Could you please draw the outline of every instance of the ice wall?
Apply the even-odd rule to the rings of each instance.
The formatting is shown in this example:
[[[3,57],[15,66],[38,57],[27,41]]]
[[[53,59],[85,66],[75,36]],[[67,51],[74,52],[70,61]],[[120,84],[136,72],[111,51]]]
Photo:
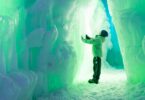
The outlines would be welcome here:
[[[24,92],[30,95],[31,93],[27,92],[32,90],[28,88],[28,86],[32,85],[35,87],[36,95],[41,93],[46,92],[71,84],[73,80],[74,73],[76,62],[77,64],[75,54],[71,45],[66,39],[68,33],[64,26],[68,27],[67,26],[67,22],[66,15],[69,9],[71,1],[61,0],[55,0],[57,1],[49,0],[10,0],[4,1],[6,0],[0,0],[0,21],[1,29],[0,27],[1,39],[1,51],[0,49],[1,57],[1,73],[7,76],[12,77],[12,81],[17,84],[15,80],[23,84],[23,77],[25,80],[24,85],[27,85],[28,90]],[[14,76],[10,74],[14,71]],[[20,85],[20,89],[24,87]],[[32,73],[29,76],[28,72]],[[2,93],[5,91],[1,89]],[[31,81],[34,80],[35,82]],[[3,84],[5,83],[0,83]]]
[[[6,0],[0,0],[1,4],[0,2],[0,99],[3,100],[20,100],[20,99],[24,100],[28,100],[32,98],[33,91],[36,85],[37,77],[35,73],[29,70],[20,70],[20,67],[18,63],[19,61],[20,53],[21,51],[21,57],[23,57],[22,53],[23,54],[25,55],[26,45],[24,44],[26,44],[23,40],[24,34],[23,36],[24,31],[23,31],[25,19],[25,13],[26,15],[24,8],[24,1],[22,0],[10,0],[4,1]],[[23,63],[24,65],[25,67],[25,63]],[[20,38],[21,36],[21,40]]]
[[[32,99],[32,96],[36,98],[41,95],[60,88],[70,85],[74,82],[74,78],[78,77],[78,81],[85,77],[88,78],[88,73],[90,76],[90,69],[92,73],[92,57],[91,46],[83,44],[80,38],[82,34],[88,34],[92,37],[99,33],[101,29],[105,29],[109,32],[108,24],[105,12],[102,4],[100,0],[38,0],[0,0],[0,63],[0,99],[9,100],[20,100],[20,98],[26,100]],[[105,44],[106,48],[104,51],[104,56],[103,61],[105,62],[107,50],[109,48],[108,44],[110,44],[110,36]]]
[[[120,50],[120,48],[118,44],[118,40],[117,35],[114,24],[112,21],[112,16],[111,18],[110,13],[108,7],[107,0],[101,0],[104,6],[107,17],[107,20],[109,24],[110,33],[111,35],[111,39],[112,45],[113,45],[111,49],[107,51],[107,58],[106,58],[108,63],[113,67],[122,69],[124,65],[123,64],[122,56]],[[115,57],[117,59],[113,59],[112,61],[112,57]]]
[[[77,63],[76,54],[72,46],[71,41],[67,40],[68,33],[67,24],[68,23],[67,14],[68,13],[72,3],[72,1],[60,0],[53,1],[53,0],[11,0],[0,0],[0,34],[1,39],[0,44],[0,73],[0,99],[9,100],[13,99],[14,100],[20,100],[20,97],[25,100],[32,99],[32,95],[35,96],[39,96],[50,91],[72,84],[73,79],[76,72],[75,73]],[[76,39],[78,40],[81,38],[79,37]]]
[[[145,68],[145,30],[144,31],[145,25],[145,1],[143,0],[120,0],[122,1],[116,0],[108,0],[109,9],[111,13],[116,30],[118,34],[119,44],[121,48],[121,52],[123,56],[123,60],[125,65],[125,70],[127,74],[128,78],[131,82],[145,82],[145,76],[144,78]]]
[[[28,48],[28,63],[27,61],[30,70],[32,70],[36,72],[38,76],[38,85],[36,90],[40,93],[37,94],[41,94],[42,92],[46,92],[58,89],[58,88],[66,86],[71,84],[72,82],[76,67],[74,66],[77,64],[76,57],[74,50],[70,41],[67,41],[68,31],[67,26],[68,28],[68,21],[66,16],[71,6],[72,1],[62,0],[36,0],[31,6],[27,7],[26,25],[25,28],[26,35]],[[29,4],[29,1],[25,2]]]

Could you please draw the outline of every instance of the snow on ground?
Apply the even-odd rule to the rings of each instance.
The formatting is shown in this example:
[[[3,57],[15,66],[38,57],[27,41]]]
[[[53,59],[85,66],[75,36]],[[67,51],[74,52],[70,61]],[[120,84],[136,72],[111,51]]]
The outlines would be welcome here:
[[[100,82],[99,84],[91,84],[87,83],[87,79],[85,82],[79,83],[70,87],[61,89],[46,95],[42,95],[41,97],[37,98],[37,100],[145,100],[145,85],[140,83],[132,85],[126,81],[126,79],[125,72],[122,70],[103,70],[102,73],[101,77]]]

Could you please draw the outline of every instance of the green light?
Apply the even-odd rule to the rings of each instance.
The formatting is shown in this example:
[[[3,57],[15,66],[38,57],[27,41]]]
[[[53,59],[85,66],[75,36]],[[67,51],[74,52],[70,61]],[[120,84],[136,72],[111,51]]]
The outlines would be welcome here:
[[[74,79],[74,83],[76,83],[81,82],[86,80],[92,76],[92,69],[93,65],[92,60],[93,56],[92,55],[92,50],[91,45],[85,44],[81,41],[81,36],[85,34],[89,34],[89,36],[93,37],[97,34],[99,34],[99,31],[104,28],[106,29],[108,26],[108,24],[106,22],[106,17],[105,12],[104,10],[101,2],[97,0],[94,0],[90,1],[85,2],[87,3],[82,3],[82,1],[79,5],[79,3],[76,4],[75,2],[72,6],[72,8],[68,14],[67,18],[70,20],[71,19],[70,25],[67,26],[69,26],[68,31],[69,29],[69,34],[67,40],[68,41],[72,42],[74,44],[72,44],[74,48],[75,52],[77,56],[77,64],[78,68],[76,70],[76,74]],[[73,11],[73,16],[71,15],[72,13]]]
[[[0,0],[0,15],[6,15],[4,16],[8,15],[6,16],[12,15],[13,15],[13,14],[20,6],[24,4],[24,0]]]
[[[139,0],[141,1],[135,0],[128,0],[126,3],[126,0],[123,0],[120,2],[116,0],[108,0],[109,9],[111,13],[112,19],[116,29],[119,42],[120,48],[122,55],[126,73],[129,81],[136,82],[141,82],[145,83],[145,79],[144,75],[145,71],[145,55],[143,47],[144,43],[145,31],[143,27],[145,27],[145,0]]]
[[[82,61],[82,64],[81,64],[76,76],[76,82],[83,81],[89,78],[90,77],[92,76],[89,76],[93,74],[89,74],[92,72],[92,54],[91,45],[83,44],[81,45],[84,45],[83,49],[85,50],[84,53]],[[89,3],[86,8],[80,9],[82,10],[82,14],[84,17],[83,16],[84,20],[84,34],[88,34],[92,36],[91,20],[93,16],[95,10],[96,2],[93,1]]]

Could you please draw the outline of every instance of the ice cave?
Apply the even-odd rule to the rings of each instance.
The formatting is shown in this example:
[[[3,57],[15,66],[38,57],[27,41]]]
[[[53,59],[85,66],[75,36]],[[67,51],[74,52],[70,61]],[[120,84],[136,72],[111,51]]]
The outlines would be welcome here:
[[[0,0],[0,100],[145,100],[145,27],[145,0]],[[109,36],[103,44],[102,70],[99,84],[89,84],[88,79],[92,77],[92,65],[93,67],[92,59],[93,57],[91,49],[91,45],[85,44],[81,41],[81,36],[88,35],[92,37],[98,34],[103,29],[108,30]]]

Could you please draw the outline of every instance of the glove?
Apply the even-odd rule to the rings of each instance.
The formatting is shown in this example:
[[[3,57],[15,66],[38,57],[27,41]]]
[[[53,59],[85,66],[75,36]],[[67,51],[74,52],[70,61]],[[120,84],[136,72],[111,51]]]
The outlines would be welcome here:
[[[86,35],[86,39],[92,39],[87,35]]]

